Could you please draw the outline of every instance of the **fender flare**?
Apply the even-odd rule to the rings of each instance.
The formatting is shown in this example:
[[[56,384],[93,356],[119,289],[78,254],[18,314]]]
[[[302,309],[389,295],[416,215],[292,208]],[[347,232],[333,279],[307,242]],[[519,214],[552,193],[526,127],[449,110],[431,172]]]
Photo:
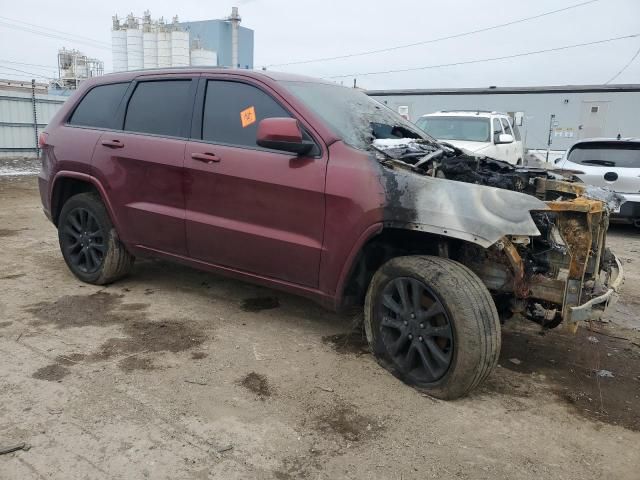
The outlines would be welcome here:
[[[104,187],[98,179],[88,174],[71,171],[61,170],[56,173],[51,184],[49,195],[49,199],[53,218],[53,212],[58,210],[58,205],[54,205],[54,201],[53,194],[59,181],[69,178],[80,180],[90,184],[96,188],[114,226],[118,232],[120,231],[119,222],[111,203]]]

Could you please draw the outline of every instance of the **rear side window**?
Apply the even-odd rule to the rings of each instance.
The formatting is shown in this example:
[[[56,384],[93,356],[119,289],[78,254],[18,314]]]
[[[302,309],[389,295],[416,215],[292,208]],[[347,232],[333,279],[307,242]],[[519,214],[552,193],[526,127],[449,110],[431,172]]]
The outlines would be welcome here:
[[[92,89],[83,97],[70,118],[69,123],[75,125],[99,128],[115,128],[114,122],[119,105],[130,83],[117,83],[97,86]]]
[[[290,117],[292,116],[270,96],[256,87],[243,83],[224,81],[209,80],[207,84],[202,126],[202,139],[208,141],[234,145],[256,147],[257,126],[262,119],[276,117]]]
[[[609,167],[634,168],[640,168],[640,143],[604,142],[590,142],[576,145],[570,152],[568,156],[568,160],[574,163],[586,165]]]
[[[192,80],[167,80],[142,82],[138,84],[128,104],[125,120],[124,130],[136,132],[178,137],[184,136],[190,125],[188,125],[192,102],[190,90]]]

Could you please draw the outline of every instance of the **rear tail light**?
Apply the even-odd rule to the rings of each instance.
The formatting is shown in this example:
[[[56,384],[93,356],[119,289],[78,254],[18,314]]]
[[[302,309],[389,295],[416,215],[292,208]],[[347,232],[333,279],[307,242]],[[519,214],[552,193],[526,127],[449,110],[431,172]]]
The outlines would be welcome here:
[[[39,148],[41,148],[47,144],[48,134],[49,133],[43,132],[39,134],[38,140],[38,144]]]

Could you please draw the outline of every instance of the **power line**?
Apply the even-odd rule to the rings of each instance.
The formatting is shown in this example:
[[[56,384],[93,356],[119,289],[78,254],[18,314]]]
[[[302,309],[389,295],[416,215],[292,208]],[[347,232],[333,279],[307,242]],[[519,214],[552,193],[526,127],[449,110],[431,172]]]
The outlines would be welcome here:
[[[10,67],[2,66],[0,66],[0,70],[1,69],[9,70],[35,76],[38,78],[43,78],[51,80],[56,79],[53,77],[49,77],[41,74],[23,70]]]
[[[93,47],[107,50],[111,50],[111,47],[106,46],[107,44],[102,45],[93,43],[95,41],[88,41],[76,39],[69,36],[64,36],[46,32],[36,30],[18,25],[11,24],[0,20],[0,26],[2,26],[14,29],[20,30],[39,35],[46,37],[64,40],[71,42],[79,43],[83,43]]]
[[[559,51],[581,47],[606,43],[624,39],[640,37],[640,33],[628,35],[596,41],[570,45],[534,51],[525,52],[506,56],[494,57],[458,62],[409,68],[370,72],[356,73],[330,76],[325,78],[342,78],[364,76],[414,71],[439,68],[479,63],[502,60],[527,56],[532,55]]]
[[[18,23],[32,27],[42,30],[48,31],[63,35],[69,37],[74,37],[86,40],[91,42],[106,45],[110,45],[106,42],[75,34],[71,34],[67,32],[62,31],[53,29],[52,28],[34,24],[20,20],[18,20],[2,16],[0,16],[0,20],[1,19],[7,22],[13,22]]]
[[[605,85],[609,84],[613,81],[625,71],[634,61],[638,56],[640,53],[640,46],[638,49],[626,65],[611,78],[606,82],[605,81]]]
[[[33,67],[37,67],[51,70],[52,69],[58,70],[58,66],[48,65],[36,64],[20,62],[13,61],[0,59],[0,63],[15,65],[28,66]]]
[[[329,61],[368,55],[387,52],[406,48],[434,43],[442,41],[476,34],[521,23],[555,14],[580,7],[600,1],[601,0],[589,0],[559,9],[546,12],[536,15],[515,20],[505,23],[465,32],[450,35],[413,43],[393,46],[376,50],[372,50],[329,57],[324,57],[298,61],[268,65],[268,67],[274,67],[295,65]]]

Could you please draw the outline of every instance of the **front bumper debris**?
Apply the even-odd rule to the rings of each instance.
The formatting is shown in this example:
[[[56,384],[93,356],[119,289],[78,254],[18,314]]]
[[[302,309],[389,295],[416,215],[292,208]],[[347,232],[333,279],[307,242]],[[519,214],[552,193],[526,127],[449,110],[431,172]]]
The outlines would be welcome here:
[[[610,281],[606,292],[593,298],[581,305],[569,308],[564,320],[568,323],[576,323],[582,321],[586,321],[599,320],[607,309],[615,305],[619,296],[619,290],[624,280],[624,273],[622,265],[619,259],[614,256],[615,266],[611,268]]]

